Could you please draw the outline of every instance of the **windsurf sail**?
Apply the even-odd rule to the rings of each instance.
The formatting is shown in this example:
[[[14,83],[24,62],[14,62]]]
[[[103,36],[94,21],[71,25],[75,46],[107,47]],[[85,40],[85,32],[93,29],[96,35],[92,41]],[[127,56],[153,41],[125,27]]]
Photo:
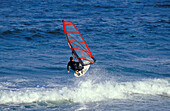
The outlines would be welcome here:
[[[79,60],[79,61],[83,66],[87,65],[92,64],[96,61],[93,56],[88,46],[82,36],[78,30],[75,26],[75,24],[69,21],[67,21],[63,20],[62,23],[63,21],[63,25],[64,33],[65,33],[68,44],[72,51],[73,57],[74,57]]]

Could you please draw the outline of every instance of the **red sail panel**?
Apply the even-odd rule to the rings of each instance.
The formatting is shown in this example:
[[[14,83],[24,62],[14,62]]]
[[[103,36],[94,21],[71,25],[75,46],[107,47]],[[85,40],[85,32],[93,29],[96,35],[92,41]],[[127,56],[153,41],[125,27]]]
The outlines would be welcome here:
[[[95,60],[88,46],[82,36],[78,30],[72,22],[63,20],[63,24],[64,32],[66,35],[66,36],[69,46],[71,49],[73,53],[75,58],[77,58],[80,62],[81,63],[84,65],[91,64],[89,63],[94,63],[95,61]]]

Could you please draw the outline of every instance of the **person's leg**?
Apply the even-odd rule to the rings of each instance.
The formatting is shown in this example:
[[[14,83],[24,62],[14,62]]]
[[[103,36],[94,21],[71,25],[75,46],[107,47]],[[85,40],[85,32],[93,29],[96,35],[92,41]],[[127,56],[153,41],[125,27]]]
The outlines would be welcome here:
[[[76,62],[75,69],[77,71],[81,70],[80,69],[79,66],[80,68],[79,63],[80,62]]]
[[[75,72],[77,75],[80,75],[79,71],[83,70],[81,69],[83,68],[79,66],[79,68],[78,66]]]
[[[76,69],[79,71],[83,69],[85,67],[80,66]]]

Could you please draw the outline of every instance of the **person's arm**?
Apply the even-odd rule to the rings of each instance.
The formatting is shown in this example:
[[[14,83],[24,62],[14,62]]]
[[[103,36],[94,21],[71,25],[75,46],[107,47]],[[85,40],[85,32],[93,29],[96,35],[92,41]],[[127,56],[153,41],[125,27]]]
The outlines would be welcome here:
[[[69,74],[70,70],[69,72],[70,61],[67,65],[67,71]]]

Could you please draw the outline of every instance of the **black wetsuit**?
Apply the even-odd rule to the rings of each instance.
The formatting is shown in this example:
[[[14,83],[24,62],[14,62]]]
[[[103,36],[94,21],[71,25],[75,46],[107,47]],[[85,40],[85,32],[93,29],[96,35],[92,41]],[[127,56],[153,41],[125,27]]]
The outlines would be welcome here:
[[[79,71],[83,69],[83,67],[79,66],[79,62],[71,61],[69,61],[67,66],[67,70],[69,70],[69,66],[71,66],[71,69],[75,71],[78,70]]]

